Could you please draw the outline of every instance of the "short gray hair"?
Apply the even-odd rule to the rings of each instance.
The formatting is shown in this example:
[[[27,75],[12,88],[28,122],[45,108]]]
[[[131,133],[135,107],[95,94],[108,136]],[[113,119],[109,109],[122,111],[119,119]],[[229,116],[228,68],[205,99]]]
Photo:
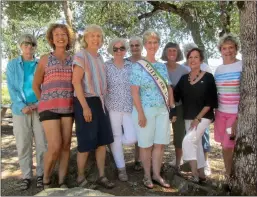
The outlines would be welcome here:
[[[129,39],[129,43],[131,43],[133,41],[137,41],[139,43],[141,51],[143,48],[143,42],[141,38],[137,36],[133,36]]]
[[[31,34],[22,34],[19,39],[18,42],[18,46],[20,49],[21,44],[26,41],[29,42],[33,43],[37,45],[37,41],[35,37],[36,36],[34,36]]]
[[[103,30],[100,26],[95,24],[90,24],[92,25],[88,25],[85,29],[83,35],[82,41],[82,45],[85,49],[86,47],[87,49],[88,45],[85,40],[85,36],[89,33],[96,32],[100,32],[102,36],[102,45],[104,41],[104,34]]]
[[[152,29],[149,29],[143,33],[143,44],[145,44],[147,40],[151,37],[153,37],[157,38],[159,44],[160,42],[160,36],[158,32]]]
[[[183,55],[179,46],[177,43],[168,42],[165,46],[162,53],[161,59],[164,61],[168,61],[167,54],[167,49],[170,48],[174,48],[178,51],[177,52],[176,62],[183,60]]]
[[[111,54],[112,55],[114,54],[113,50],[113,46],[118,43],[122,43],[126,49],[126,51],[127,51],[129,47],[127,42],[126,39],[122,38],[117,38],[119,37],[112,39],[109,44],[107,50],[107,52]]]
[[[186,43],[188,44],[184,44],[183,47],[184,56],[187,57],[188,52],[194,48],[198,48],[198,46],[194,43]]]
[[[218,48],[220,52],[221,50],[221,48],[224,43],[229,41],[234,43],[237,51],[239,51],[240,47],[240,42],[238,38],[233,34],[231,33],[227,33],[229,34],[224,34],[220,39],[218,43]]]

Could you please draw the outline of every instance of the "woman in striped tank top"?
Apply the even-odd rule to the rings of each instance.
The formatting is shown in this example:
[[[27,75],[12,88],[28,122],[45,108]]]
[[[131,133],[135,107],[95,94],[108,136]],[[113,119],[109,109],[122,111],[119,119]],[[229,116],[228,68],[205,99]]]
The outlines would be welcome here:
[[[74,36],[72,30],[63,24],[52,24],[48,30],[46,36],[50,46],[55,50],[49,54],[43,55],[40,60],[34,77],[33,86],[34,91],[39,101],[38,110],[41,121],[47,138],[48,148],[44,158],[44,177],[43,181],[45,189],[51,185],[51,175],[57,160],[59,159],[60,163],[59,168],[59,178],[58,182],[59,186],[63,188],[67,187],[65,184],[65,178],[67,173],[69,160],[73,118],[73,97],[72,74],[72,56],[66,51],[71,48]]]

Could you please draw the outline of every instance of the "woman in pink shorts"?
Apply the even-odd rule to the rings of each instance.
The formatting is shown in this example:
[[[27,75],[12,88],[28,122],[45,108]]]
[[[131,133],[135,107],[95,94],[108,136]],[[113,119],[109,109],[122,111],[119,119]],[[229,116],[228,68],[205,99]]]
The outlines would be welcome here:
[[[224,163],[226,171],[226,177],[229,177],[231,173],[232,160],[235,143],[235,137],[237,125],[237,121],[238,107],[240,96],[239,88],[242,69],[242,61],[235,58],[239,49],[239,42],[235,36],[231,34],[229,34],[222,37],[219,42],[218,47],[223,59],[223,65],[220,65],[216,70],[215,74],[215,78],[218,94],[218,108],[215,113],[214,134],[215,141],[220,142],[222,146],[223,155]]]

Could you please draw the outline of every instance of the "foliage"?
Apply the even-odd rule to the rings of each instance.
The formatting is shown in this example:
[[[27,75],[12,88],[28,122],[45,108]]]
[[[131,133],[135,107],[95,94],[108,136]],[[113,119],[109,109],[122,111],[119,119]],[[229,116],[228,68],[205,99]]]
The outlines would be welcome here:
[[[2,97],[1,104],[11,104],[10,96],[8,91],[7,86],[2,86],[2,90],[1,95],[2,96],[1,99]]]

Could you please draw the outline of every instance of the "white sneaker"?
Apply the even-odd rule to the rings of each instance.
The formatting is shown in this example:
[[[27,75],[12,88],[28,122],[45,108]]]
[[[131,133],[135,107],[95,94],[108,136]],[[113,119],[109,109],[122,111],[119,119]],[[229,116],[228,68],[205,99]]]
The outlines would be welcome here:
[[[212,174],[210,165],[208,161],[208,159],[206,162],[206,166],[204,168],[204,172],[206,176],[210,176]]]

